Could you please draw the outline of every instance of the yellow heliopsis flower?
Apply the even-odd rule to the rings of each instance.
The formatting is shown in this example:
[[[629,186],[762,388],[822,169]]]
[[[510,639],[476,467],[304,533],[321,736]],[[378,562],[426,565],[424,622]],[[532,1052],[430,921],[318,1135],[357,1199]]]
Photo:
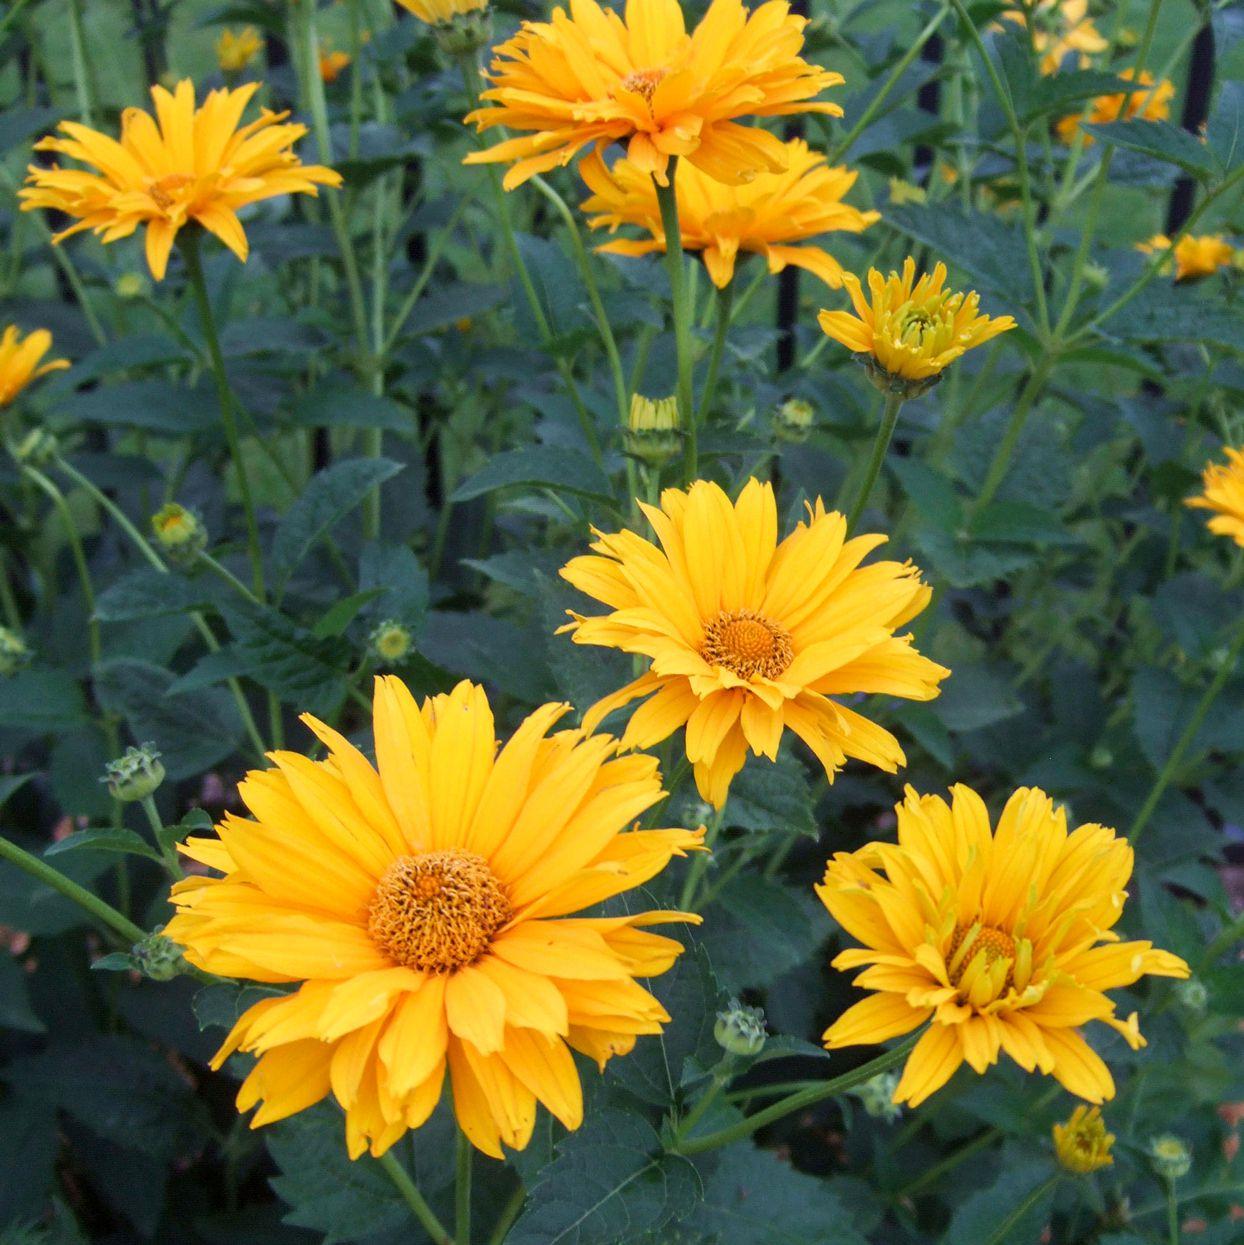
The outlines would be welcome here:
[[[866,354],[870,369],[900,382],[928,381],[967,351],[1016,326],[1012,316],[991,317],[979,314],[979,298],[975,291],[965,293],[944,289],[947,268],[939,261],[932,274],[922,274],[917,282],[914,258],[906,258],[901,275],[892,271],[887,278],[873,268],[867,274],[870,302],[855,275],[846,273],[843,280],[856,312],[822,310],[817,320],[823,332],[855,353]]]
[[[1209,276],[1232,263],[1237,250],[1220,235],[1205,235],[1197,236],[1185,235],[1174,245],[1175,281],[1189,280]],[[1148,255],[1171,250],[1171,239],[1165,234],[1156,234],[1148,240],[1137,245],[1137,249]]]
[[[781,172],[788,158],[781,140],[761,129],[738,124],[738,119],[813,112],[840,117],[840,107],[813,98],[844,79],[800,59],[806,19],[791,13],[786,0],[771,0],[749,13],[739,0],[713,0],[701,22],[689,36],[678,0],[627,0],[624,18],[590,0],[570,0],[570,12],[555,8],[550,22],[526,22],[512,39],[496,48],[489,76],[492,85],[480,98],[489,102],[466,117],[482,131],[501,124],[522,134],[469,156],[466,162],[514,162],[503,182],[511,190],[533,175],[567,163],[586,145],[625,142],[630,164],[666,184],[669,159],[680,156],[716,180],[738,185],[763,172]]]
[[[71,365],[65,358],[40,362],[52,346],[52,334],[46,329],[34,330],[23,338],[17,326],[8,325],[0,338],[0,408],[9,406],[31,382],[50,372],[67,368]]]
[[[318,68],[321,79],[325,84],[331,84],[336,82],[342,73],[351,63],[352,59],[351,55],[343,51],[326,49],[321,52],[318,62]]]
[[[256,1003],[240,1018],[213,1061],[217,1068],[236,1049],[260,1056],[237,1095],[240,1111],[260,1104],[252,1128],[295,1114],[332,1093],[345,1112],[348,1153],[380,1155],[434,1110],[448,1073],[458,1123],[475,1147],[495,1157],[527,1145],[540,1101],[570,1130],[582,1123],[582,1092],[571,1048],[600,1064],[631,1049],[638,1035],[659,1033],[669,1015],[637,981],[667,971],[682,945],[642,928],[659,922],[699,920],[689,913],[651,911],[604,918],[571,915],[645,882],[702,839],[702,831],[627,829],[664,794],[656,762],[648,756],[617,756],[617,741],[575,730],[546,734],[570,706],[550,703],[534,711],[500,750],[484,690],[467,682],[418,705],[402,681],[387,676],[376,681],[374,712],[376,767],[337,732],[307,715],[304,720],[328,751],[322,762],[284,751],[270,754],[275,768],[249,773],[238,789],[254,820],[227,814],[215,838],[190,838],[181,850],[224,876],[187,878],[172,889],[177,912],[164,933],[184,947],[187,961],[211,973],[265,982],[300,983],[296,991]]]
[[[780,544],[773,486],[751,478],[734,504],[716,483],[704,481],[662,492],[660,508],[639,503],[662,547],[631,531],[597,535],[593,554],[574,558],[560,572],[573,586],[610,607],[610,613],[592,618],[575,613],[566,628],[577,643],[617,648],[650,659],[651,665],[639,678],[596,703],[584,716],[584,729],[593,730],[610,712],[639,698],[650,698],[633,713],[622,740],[624,747],[649,748],[685,726],[686,750],[701,797],[720,809],[732,780],[743,766],[748,749],[775,761],[785,728],[809,745],[831,780],[850,756],[894,773],[906,760],[895,736],[833,698],[875,693],[915,700],[932,700],[949,671],[917,653],[910,635],[894,634],[927,606],[932,594],[912,564],[886,560],[860,568],[864,558],[887,538],[872,534],[847,539],[845,518],[816,500],[803,521]]]
[[[1140,88],[1130,92],[1113,93],[1095,98],[1086,113],[1076,114],[1061,118],[1055,125],[1057,136],[1064,142],[1072,142],[1082,122],[1101,125],[1130,120],[1161,121],[1169,118],[1171,102],[1175,94],[1175,86],[1170,80],[1164,79],[1157,83],[1149,72],[1145,71],[1140,75]],[[1130,81],[1135,80],[1135,71],[1131,68],[1120,70],[1118,77]],[[1084,134],[1084,142],[1091,145],[1094,141],[1092,135]]]
[[[1244,448],[1224,447],[1227,463],[1207,463],[1202,475],[1203,493],[1184,502],[1187,507],[1214,511],[1206,526],[1212,533],[1231,537],[1239,545],[1244,546]]]
[[[59,123],[65,137],[48,136],[36,143],[36,150],[60,153],[98,170],[29,166],[27,184],[19,193],[24,211],[49,208],[76,218],[76,223],[52,237],[54,243],[83,230],[93,230],[106,244],[131,236],[139,226],[146,225],[146,258],[154,279],[162,280],[176,235],[187,224],[196,223],[215,235],[243,262],[248,256],[248,241],[236,211],[242,207],[268,198],[295,193],[317,194],[317,185],[340,186],[341,176],[322,165],[303,165],[290,148],[307,133],[305,125],[281,123],[288,114],[263,110],[259,118],[239,128],[240,117],[260,84],[212,91],[196,110],[194,83],[182,79],[172,93],[158,85],[151,87],[155,115],[133,106],[122,113],[120,141],[71,120]]]
[[[849,1008],[823,1035],[828,1049],[881,1042],[932,1022],[911,1052],[893,1100],[918,1105],[946,1083],[964,1061],[981,1074],[1004,1052],[1023,1069],[1053,1075],[1068,1091],[1094,1104],[1114,1096],[1111,1072],[1079,1031],[1089,1021],[1101,1021],[1118,1031],[1134,1050],[1144,1045],[1135,1013],[1121,1021],[1105,991],[1133,984],[1146,974],[1185,978],[1190,972],[1183,960],[1144,941],[1119,941],[1112,931],[1122,914],[1134,861],[1132,847],[1109,828],[1087,823],[1068,834],[1065,811],[1040,790],[1021,788],[1010,797],[994,831],[981,798],[965,785],[956,785],[951,806],[938,796],[922,796],[909,787],[898,812],[897,843],[874,842],[855,852],[835,854],[817,893],[838,924],[864,947],[843,950],[832,963],[841,971],[866,966],[854,983],[875,993]]]
[[[1116,1139],[1106,1128],[1099,1107],[1079,1105],[1075,1108],[1069,1120],[1053,1125],[1052,1134],[1056,1156],[1060,1165],[1066,1170],[1076,1174],[1088,1174],[1114,1164],[1111,1149]]]
[[[215,45],[218,64],[224,74],[238,74],[247,67],[263,47],[263,40],[255,26],[246,26],[236,32],[230,29],[223,29]]]
[[[763,255],[771,273],[780,272],[789,264],[806,269],[834,288],[842,286],[843,266],[822,247],[799,244],[831,231],[861,232],[881,217],[877,211],[861,211],[841,201],[858,176],[844,167],[826,168],[826,158],[798,138],[785,143],[787,166],[782,173],[762,173],[750,182],[736,187],[716,180],[689,163],[675,179],[682,248],[700,252],[713,283],[723,289],[732,279],[739,250]],[[581,204],[592,228],[632,225],[648,231],[651,239],[611,241],[597,248],[601,251],[636,256],[665,250],[665,238],[655,184],[649,175],[624,158],[608,169],[598,151],[591,154],[579,168],[593,195]]]
[[[1109,42],[1099,31],[1088,12],[1088,0],[1038,0],[1026,10],[1012,9],[1002,12],[1001,17],[1022,27],[1032,20],[1032,45],[1038,56],[1041,74],[1048,75],[1056,73],[1069,55],[1075,53],[1075,64],[1081,69],[1090,67],[1092,56],[1108,50]]]
[[[489,0],[398,0],[399,4],[425,24],[432,25],[445,25],[464,15],[476,13],[486,10],[489,5]]]

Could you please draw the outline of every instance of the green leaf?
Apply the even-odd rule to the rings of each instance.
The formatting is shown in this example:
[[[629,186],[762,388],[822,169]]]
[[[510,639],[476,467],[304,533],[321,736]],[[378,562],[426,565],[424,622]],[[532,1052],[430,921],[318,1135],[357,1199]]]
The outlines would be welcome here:
[[[44,853],[47,858],[70,852],[88,850],[115,854],[134,855],[157,861],[161,858],[146,842],[143,838],[133,831],[122,827],[100,827],[81,830],[51,844]]]
[[[360,505],[369,493],[403,469],[398,462],[382,459],[355,459],[339,462],[312,477],[305,489],[280,520],[273,542],[272,559],[275,580],[282,585],[316,543],[350,512]]]
[[[1089,69],[1062,71],[1049,75],[1042,75],[1037,79],[1020,115],[1021,122],[1029,122],[1048,113],[1059,118],[1075,110],[1075,106],[1085,99],[1101,95],[1117,93],[1130,89],[1130,84],[1112,73]]]
[[[360,387],[344,381],[329,381],[320,384],[309,391],[298,395],[288,411],[289,421],[297,426],[310,428],[327,427],[377,428],[397,432],[409,432],[415,422],[415,413],[392,398],[369,393]]]
[[[324,639],[340,636],[359,613],[369,604],[384,592],[384,588],[375,588],[353,594],[337,602],[324,613],[311,629],[311,635],[318,639]]]
[[[0,1104],[0,1134],[5,1140],[0,1149],[0,1223],[10,1224],[43,1219],[46,1211],[45,1200],[52,1184],[55,1164],[60,1143],[58,1124],[53,1110],[45,1105],[10,1094]]]
[[[425,290],[403,328],[403,336],[416,336],[449,328],[462,319],[482,315],[505,302],[506,292],[503,287],[494,285],[455,283],[442,288]]]
[[[33,772],[22,774],[0,776],[0,808],[4,805],[12,795],[29,781],[36,776]]]
[[[762,987],[820,952],[809,932],[824,914],[810,890],[763,876],[759,861],[730,880],[715,899],[707,919],[712,921],[712,967],[727,990],[737,994],[750,987]]]
[[[179,614],[204,607],[210,603],[211,597],[204,583],[193,582],[178,574],[161,572],[151,568],[143,568],[125,574],[98,595],[95,616],[100,622],[118,622],[136,619]]]
[[[960,664],[955,667],[951,677],[941,685],[941,693],[929,706],[949,730],[957,732],[978,730],[1005,720],[1021,712],[1022,703],[1013,688],[1011,676],[981,664]]]
[[[732,786],[724,816],[726,825],[762,832],[776,831],[786,834],[797,834],[814,839],[820,836],[815,817],[813,789],[806,768],[791,751],[783,749],[776,762],[751,757]]]
[[[226,647],[217,651],[207,653],[187,672],[174,680],[169,686],[169,693],[176,694],[193,691],[216,684],[241,675],[246,675],[253,669],[254,661],[251,656],[232,647]]]
[[[970,530],[973,536],[983,540],[1004,544],[1012,543],[1040,547],[1074,545],[1080,542],[1056,513],[1027,502],[1005,500],[992,502],[977,513],[973,519]]]
[[[578,451],[550,445],[538,445],[532,447],[507,451],[495,456],[479,471],[458,486],[449,500],[456,503],[481,496],[499,489],[520,486],[531,488],[549,488],[560,494],[567,492],[612,504],[613,496],[610,481],[590,457]]]
[[[1166,121],[1146,121],[1137,119],[1106,124],[1082,123],[1082,129],[1102,142],[1108,143],[1179,166],[1196,177],[1206,179],[1217,175],[1220,169],[1213,151],[1206,145],[1178,126]]]
[[[278,988],[248,983],[219,982],[204,987],[195,994],[192,1004],[193,1013],[201,1030],[215,1027],[231,1029],[249,1007],[266,999],[278,997],[286,993]]]
[[[37,936],[54,936],[89,923],[89,918],[77,904],[19,869],[6,864],[0,864],[0,924]],[[57,869],[72,880],[90,890],[94,881],[112,865],[104,854],[83,854],[66,857],[56,863]],[[18,835],[7,835],[27,850],[37,854],[46,844]]]
[[[73,394],[57,406],[57,422],[65,424],[93,424],[140,429],[176,436],[216,430],[220,421],[218,398],[210,385],[202,384],[193,389],[164,380],[152,379],[109,384]]]
[[[367,614],[377,622],[393,618],[416,631],[421,627],[427,611],[430,591],[427,569],[407,545],[387,542],[369,542],[362,550],[359,561],[359,587],[367,591],[375,590],[378,594]]]
[[[46,1027],[31,1007],[28,989],[28,976],[22,963],[10,954],[6,953],[0,957],[0,1029],[9,1029],[35,1034],[47,1032]]]
[[[1004,1163],[1003,1172],[992,1184],[973,1193],[957,1208],[942,1245],[954,1245],[969,1241],[976,1245],[1036,1245],[1048,1221],[1054,1190],[1048,1182],[1052,1173],[1050,1161],[1045,1158],[1023,1160],[1013,1153],[1011,1162]]]
[[[86,723],[89,717],[82,691],[77,681],[66,670],[21,670],[0,682],[0,726],[18,728],[38,733],[61,732]]]

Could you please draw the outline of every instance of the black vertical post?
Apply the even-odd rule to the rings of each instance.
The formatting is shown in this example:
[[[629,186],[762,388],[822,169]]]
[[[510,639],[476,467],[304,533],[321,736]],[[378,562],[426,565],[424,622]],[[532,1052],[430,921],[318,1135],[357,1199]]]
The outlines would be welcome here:
[[[1215,43],[1212,25],[1207,20],[1195,37],[1192,48],[1185,98],[1181,118],[1183,128],[1196,136],[1208,119],[1215,70]],[[1170,236],[1180,229],[1190,214],[1193,206],[1195,189],[1193,179],[1182,175],[1175,183],[1168,206],[1166,233]]]
[[[776,347],[776,367],[779,377],[794,366],[796,356],[795,330],[798,316],[800,285],[800,269],[789,264],[779,275],[777,296],[776,325],[778,332]],[[805,132],[802,116],[795,116],[784,127],[784,138],[788,140],[803,136]],[[806,18],[808,9],[807,0],[792,0],[791,11]]]

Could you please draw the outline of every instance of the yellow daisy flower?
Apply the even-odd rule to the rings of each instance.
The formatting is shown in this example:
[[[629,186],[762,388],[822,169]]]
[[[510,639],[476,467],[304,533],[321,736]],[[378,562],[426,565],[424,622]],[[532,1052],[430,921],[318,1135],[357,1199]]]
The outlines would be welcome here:
[[[235,32],[229,29],[223,30],[215,45],[218,64],[222,72],[228,74],[240,73],[247,67],[263,47],[263,40],[255,26],[247,26]]]
[[[1086,113],[1063,117],[1056,123],[1055,130],[1061,140],[1068,143],[1073,140],[1082,122],[1102,125],[1124,120],[1162,121],[1169,119],[1171,102],[1175,94],[1175,86],[1170,80],[1164,79],[1155,85],[1154,77],[1147,71],[1143,71],[1139,80],[1141,88],[1128,92],[1113,93],[1095,98]],[[1135,69],[1127,68],[1118,72],[1118,77],[1130,81],[1135,79]],[[1091,135],[1084,134],[1085,144],[1091,144],[1095,141]]]
[[[352,56],[344,51],[324,49],[319,55],[318,68],[321,79],[325,84],[331,84],[336,82],[342,73],[352,62]]]
[[[1220,235],[1205,235],[1197,236],[1185,235],[1174,245],[1175,281],[1196,279],[1212,275],[1218,270],[1232,264],[1237,250]],[[1171,250],[1171,239],[1165,234],[1156,234],[1148,240],[1137,245],[1137,249],[1147,254]]]
[[[1088,12],[1088,0],[1037,0],[1027,10],[1015,9],[1004,11],[1001,17],[1022,27],[1032,20],[1032,44],[1038,55],[1041,74],[1050,75],[1058,71],[1069,54],[1075,53],[1075,64],[1082,69],[1091,66],[1093,55],[1106,51],[1109,46],[1108,40],[1100,33]]]
[[[1111,1149],[1116,1139],[1106,1128],[1099,1107],[1079,1105],[1075,1108],[1069,1120],[1053,1125],[1052,1134],[1056,1156],[1060,1165],[1066,1170],[1076,1174],[1087,1174],[1114,1164]]]
[[[879,1043],[933,1021],[911,1052],[893,1100],[918,1105],[946,1083],[964,1061],[981,1074],[1004,1052],[1024,1070],[1051,1074],[1070,1092],[1095,1104],[1115,1095],[1110,1071],[1079,1031],[1089,1021],[1100,1021],[1120,1032],[1134,1050],[1144,1045],[1135,1013],[1121,1021],[1105,991],[1130,985],[1146,974],[1185,978],[1190,972],[1183,960],[1144,941],[1118,941],[1112,929],[1121,917],[1133,866],[1133,848],[1112,830],[1092,823],[1067,832],[1065,811],[1040,790],[1019,788],[1008,801],[994,831],[980,796],[964,785],[952,787],[952,803],[908,789],[898,808],[897,844],[874,842],[855,852],[835,854],[817,893],[839,926],[865,946],[841,951],[832,964],[841,971],[866,966],[854,983],[875,993],[848,1009],[823,1035],[827,1048]]]
[[[1214,512],[1207,525],[1212,533],[1229,536],[1239,545],[1244,546],[1244,448],[1224,447],[1227,463],[1207,463],[1203,471],[1203,494],[1187,499],[1184,504],[1190,508],[1205,509]]]
[[[0,338],[0,408],[9,406],[31,382],[50,372],[70,367],[67,359],[56,359],[40,363],[52,346],[52,335],[47,329],[38,329],[23,337],[16,326],[8,325]]]
[[[666,184],[669,159],[681,156],[715,180],[739,185],[764,171],[780,173],[787,165],[782,141],[762,129],[738,125],[738,118],[779,116],[805,112],[841,116],[838,105],[812,102],[824,89],[843,83],[842,76],[807,63],[800,56],[806,19],[791,13],[787,0],[771,0],[749,13],[739,0],[713,0],[697,28],[688,35],[678,0],[627,0],[624,18],[590,0],[570,0],[570,12],[555,8],[550,22],[526,22],[512,39],[496,48],[483,106],[466,117],[482,131],[501,124],[521,135],[469,155],[466,162],[515,162],[503,181],[510,190],[536,174],[567,163],[585,146],[625,142],[631,165]]]
[[[683,250],[700,251],[713,283],[721,289],[732,280],[738,251],[762,254],[773,274],[781,271],[789,264],[806,269],[834,288],[842,286],[843,266],[822,247],[799,244],[830,231],[860,232],[881,218],[877,211],[861,211],[841,201],[858,176],[844,167],[826,168],[826,158],[798,138],[785,143],[787,164],[783,173],[761,173],[751,182],[737,186],[721,183],[690,164],[681,170],[675,182]],[[626,160],[618,160],[610,170],[596,151],[579,166],[583,178],[594,194],[581,204],[592,228],[632,225],[646,230],[652,237],[647,240],[619,240],[599,246],[600,251],[637,256],[665,250],[665,238],[655,184],[650,176]]]
[[[177,232],[192,221],[212,232],[243,262],[249,253],[246,235],[237,215],[238,209],[261,200],[293,193],[317,194],[317,185],[340,186],[340,175],[321,165],[303,165],[290,148],[307,133],[302,124],[280,124],[288,114],[263,110],[259,118],[239,128],[240,117],[260,84],[212,91],[197,109],[192,81],[181,80],[173,93],[158,85],[152,87],[155,115],[131,106],[122,113],[120,141],[71,120],[59,123],[64,137],[48,136],[36,144],[36,150],[60,153],[95,169],[29,166],[27,184],[19,193],[24,211],[49,208],[76,218],[76,223],[53,237],[54,243],[85,229],[93,230],[107,243],[131,236],[139,226],[146,225],[146,256],[153,278],[162,280]]]
[[[846,520],[817,499],[791,534],[778,543],[776,503],[771,485],[750,479],[735,504],[715,482],[695,481],[688,490],[666,489],[659,507],[639,503],[660,542],[660,547],[632,531],[597,535],[594,555],[573,558],[560,572],[572,585],[611,608],[598,618],[574,614],[566,628],[577,643],[613,647],[648,658],[652,664],[643,675],[588,709],[583,727],[592,731],[610,712],[639,698],[650,698],[633,713],[622,740],[624,748],[649,748],[686,726],[686,750],[701,796],[719,809],[749,750],[776,760],[784,729],[789,728],[812,749],[831,780],[850,756],[894,773],[906,760],[895,736],[833,698],[872,693],[929,701],[949,671],[917,653],[911,636],[894,634],[928,604],[932,594],[913,565],[886,560],[861,568],[864,557],[887,539],[877,534],[846,539]]]
[[[425,24],[432,25],[445,25],[464,15],[481,12],[489,7],[489,0],[398,0],[399,4]]]
[[[661,921],[699,921],[692,914],[659,911],[589,919],[570,915],[642,884],[701,841],[703,831],[627,829],[664,794],[654,758],[617,755],[617,741],[575,730],[546,733],[571,706],[551,703],[532,712],[500,751],[485,692],[467,681],[419,706],[400,679],[378,678],[374,700],[375,767],[337,732],[307,715],[303,719],[328,750],[319,763],[288,751],[270,754],[276,768],[248,773],[238,790],[254,819],[226,815],[214,838],[189,838],[181,850],[224,876],[187,878],[173,887],[176,914],[165,930],[195,966],[225,976],[299,985],[293,992],[258,1002],[242,1016],[213,1060],[216,1068],[236,1049],[260,1055],[237,1096],[240,1111],[260,1104],[252,1128],[295,1114],[332,1093],[345,1112],[348,1153],[379,1155],[432,1114],[448,1073],[458,1122],[475,1147],[495,1157],[527,1145],[540,1101],[570,1130],[582,1123],[582,1089],[570,1048],[600,1064],[631,1049],[638,1035],[659,1033],[669,1015],[637,981],[667,971],[682,945],[642,928]]]
[[[923,274],[917,282],[914,258],[906,258],[901,275],[892,271],[887,278],[873,268],[867,274],[870,299],[866,298],[858,278],[847,272],[843,280],[856,312],[822,310],[817,320],[824,333],[854,352],[868,356],[869,364],[886,377],[912,382],[929,380],[966,352],[1015,327],[1012,316],[991,317],[979,314],[979,297],[975,291],[965,293],[945,290],[946,266],[939,261],[932,274]]]

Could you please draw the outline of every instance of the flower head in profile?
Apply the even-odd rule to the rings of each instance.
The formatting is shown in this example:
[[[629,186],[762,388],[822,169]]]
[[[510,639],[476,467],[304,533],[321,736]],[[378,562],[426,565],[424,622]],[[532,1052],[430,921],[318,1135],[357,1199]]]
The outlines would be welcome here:
[[[1173,247],[1176,281],[1191,280],[1209,276],[1233,263],[1237,250],[1220,235],[1204,235],[1198,236],[1184,235]],[[1138,244],[1137,249],[1146,254],[1156,254],[1172,250],[1171,238],[1163,234],[1156,234],[1145,242]]]
[[[845,1012],[823,1035],[828,1049],[882,1042],[932,1021],[910,1054],[894,1100],[917,1105],[943,1086],[964,1061],[981,1074],[1004,1053],[1026,1071],[1051,1074],[1070,1092],[1094,1104],[1115,1096],[1111,1071],[1080,1032],[1084,1025],[1097,1020],[1118,1031],[1134,1050],[1144,1045],[1135,1012],[1122,1021],[1105,991],[1131,985],[1147,974],[1184,978],[1190,973],[1183,960],[1144,941],[1120,941],[1112,930],[1122,914],[1133,865],[1133,848],[1112,830],[1092,823],[1067,831],[1065,811],[1040,790],[1021,788],[1010,797],[994,830],[981,797],[964,785],[952,788],[952,803],[907,789],[905,801],[896,807],[898,843],[871,843],[853,853],[836,853],[817,892],[838,925],[864,946],[841,951],[832,964],[841,971],[863,967],[854,984],[873,992]]]
[[[632,167],[666,185],[670,158],[681,157],[715,180],[739,185],[764,172],[780,172],[787,166],[787,152],[779,139],[763,130],[739,124],[740,118],[780,116],[808,112],[841,116],[838,105],[814,100],[824,89],[843,83],[843,77],[801,59],[806,19],[791,13],[787,0],[768,0],[750,14],[739,0],[713,0],[699,24],[689,35],[678,0],[627,0],[624,17],[592,0],[570,0],[569,12],[555,7],[550,22],[526,22],[512,39],[496,48],[483,105],[466,118],[482,131],[500,125],[519,134],[487,150],[469,154],[466,162],[512,162],[503,182],[511,190],[535,174],[568,164],[584,146],[623,142]]]
[[[1072,142],[1082,122],[1101,125],[1130,120],[1163,121],[1170,117],[1170,106],[1175,94],[1175,84],[1166,78],[1156,83],[1151,73],[1143,71],[1139,77],[1140,86],[1133,91],[1113,93],[1095,98],[1086,112],[1061,118],[1056,124],[1056,133],[1063,142]],[[1128,81],[1135,81],[1135,70],[1128,68],[1119,72],[1118,77]],[[1083,142],[1091,145],[1095,139],[1086,133]]]
[[[0,409],[8,406],[35,380],[53,371],[67,369],[70,365],[67,359],[53,359],[46,362],[41,361],[52,347],[52,335],[47,329],[37,329],[23,337],[16,325],[8,325],[0,338]]]
[[[802,244],[831,231],[860,232],[880,218],[878,211],[861,211],[841,201],[858,176],[844,167],[827,168],[824,156],[810,149],[803,139],[792,139],[785,144],[787,165],[781,173],[761,173],[749,182],[738,186],[720,182],[689,163],[675,180],[683,249],[700,252],[713,283],[723,289],[733,279],[738,252],[755,252],[765,259],[771,273],[778,273],[789,264],[808,270],[835,289],[842,285],[843,268],[823,247]],[[582,203],[592,228],[632,226],[645,230],[651,237],[642,240],[626,239],[606,243],[598,249],[604,252],[638,256],[666,249],[656,187],[650,175],[623,158],[608,169],[598,152],[593,152],[579,168],[593,195]]]
[[[1056,1156],[1060,1165],[1066,1170],[1076,1174],[1088,1174],[1114,1164],[1111,1149],[1116,1139],[1114,1135],[1108,1132],[1102,1119],[1100,1107],[1078,1105],[1068,1120],[1053,1126],[1052,1135]]]
[[[243,72],[263,47],[263,40],[255,26],[246,26],[237,31],[226,29],[222,31],[215,45],[217,61],[222,72],[226,74],[235,74]]]
[[[1200,495],[1187,499],[1184,504],[1190,508],[1210,510],[1213,514],[1206,525],[1213,534],[1229,536],[1237,545],[1244,546],[1244,448],[1224,447],[1226,463],[1207,463],[1202,474],[1203,491]]]
[[[122,113],[120,141],[73,121],[60,122],[61,136],[48,136],[36,144],[36,150],[58,153],[91,168],[30,166],[26,186],[19,192],[23,210],[50,209],[77,218],[73,225],[53,237],[54,244],[82,230],[93,230],[107,244],[130,236],[141,226],[146,226],[146,256],[153,278],[162,280],[177,232],[196,223],[216,236],[243,262],[248,256],[248,242],[237,212],[241,207],[277,196],[298,193],[317,194],[317,185],[339,186],[341,176],[324,166],[303,164],[290,148],[307,133],[305,125],[282,122],[288,114],[263,110],[257,120],[239,125],[245,108],[259,87],[259,83],[212,91],[197,109],[193,83],[183,79],[172,93],[158,85],[152,87],[155,115],[133,106]]]
[[[1032,45],[1038,56],[1041,74],[1048,75],[1056,73],[1071,55],[1077,68],[1085,69],[1091,65],[1093,55],[1106,51],[1109,46],[1108,40],[1100,33],[1088,11],[1088,0],[1037,0],[1026,9],[1011,9],[1000,14],[1003,18],[1022,27],[1032,24]]]
[[[818,321],[823,332],[855,353],[864,355],[872,374],[883,386],[893,383],[904,387],[934,379],[952,362],[968,351],[1015,327],[1015,320],[1009,315],[992,317],[980,314],[977,292],[958,292],[945,289],[946,266],[939,262],[932,273],[916,277],[915,260],[908,256],[901,274],[892,271],[887,278],[873,268],[867,274],[868,297],[854,274],[844,274],[844,283],[856,312],[821,310]]]
[[[780,542],[773,486],[750,479],[735,502],[715,482],[695,481],[688,490],[665,489],[660,507],[640,504],[661,545],[628,530],[614,534],[596,533],[595,554],[573,558],[560,572],[572,585],[609,607],[610,613],[592,617],[576,614],[565,628],[577,643],[615,648],[650,659],[646,673],[588,709],[583,723],[590,731],[613,710],[644,697],[622,736],[625,747],[649,748],[685,726],[685,747],[701,797],[720,809],[749,749],[774,761],[787,728],[809,745],[831,779],[850,757],[894,773],[906,760],[895,736],[836,699],[875,693],[915,700],[932,700],[949,671],[917,653],[910,635],[896,633],[928,604],[932,594],[912,564],[885,560],[861,567],[864,558],[887,539],[877,534],[847,539],[845,519],[817,499],[802,522]]]
[[[496,1157],[527,1145],[540,1101],[570,1130],[582,1123],[582,1092],[571,1048],[603,1063],[630,1050],[639,1035],[659,1033],[669,1015],[638,981],[669,969],[682,945],[644,928],[658,922],[699,920],[687,913],[634,911],[613,917],[572,915],[650,880],[676,855],[699,846],[703,832],[629,829],[664,794],[654,758],[617,755],[617,741],[575,730],[547,733],[570,706],[550,703],[532,712],[498,753],[492,713],[483,690],[466,682],[419,705],[399,679],[377,679],[374,706],[375,766],[331,727],[303,718],[328,751],[320,762],[287,751],[270,754],[275,768],[249,773],[238,789],[251,817],[226,816],[215,837],[188,839],[181,850],[221,876],[187,878],[173,887],[176,914],[165,930],[194,966],[222,975],[298,986],[292,992],[262,1000],[243,1014],[215,1058],[215,1067],[238,1049],[260,1056],[237,1096],[240,1111],[258,1105],[253,1128],[301,1111],[331,1093],[345,1111],[348,1152],[381,1154],[434,1110],[448,1075],[457,1121],[476,1148]]]

